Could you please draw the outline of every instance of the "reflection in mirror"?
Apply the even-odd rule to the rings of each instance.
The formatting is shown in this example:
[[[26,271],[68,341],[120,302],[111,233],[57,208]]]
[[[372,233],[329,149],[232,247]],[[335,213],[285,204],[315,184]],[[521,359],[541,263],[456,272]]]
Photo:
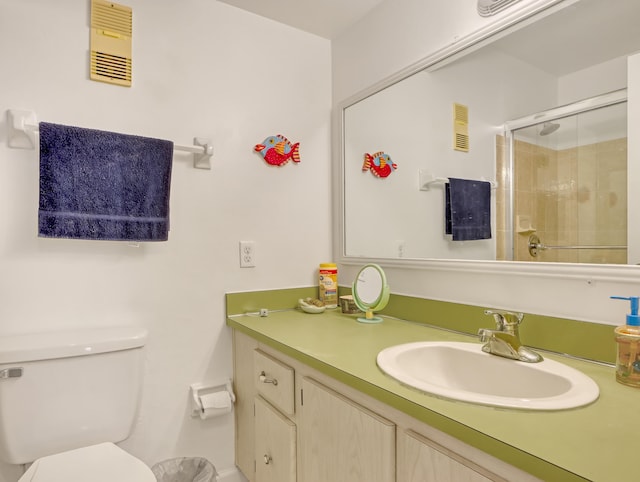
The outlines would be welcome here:
[[[388,301],[390,293],[385,274],[381,267],[375,264],[366,264],[358,273],[354,281],[352,289],[353,297],[355,303],[358,308],[365,313],[365,317],[358,317],[357,320],[364,323],[379,323],[383,321],[382,318],[374,316],[374,312],[384,309]]]
[[[503,260],[611,264],[638,263],[640,258],[631,254],[634,236],[626,221],[638,217],[632,208],[627,212],[627,184],[634,181],[626,156],[627,111],[640,111],[632,99],[640,84],[627,85],[629,67],[640,50],[640,31],[634,23],[640,16],[640,1],[620,0],[614,8],[599,0],[581,0],[534,21],[479,48],[439,62],[343,107],[342,200],[343,204],[342,255],[346,258]],[[445,231],[447,212],[446,180],[452,178],[492,182],[490,209],[491,239],[455,241]],[[364,153],[387,152],[398,167],[388,178],[377,178],[362,171]],[[579,105],[612,92],[625,92],[625,98],[611,105],[569,113],[557,113],[558,106]],[[454,118],[456,104],[467,107],[468,151],[455,148],[459,125]],[[534,231],[541,241],[534,257],[529,252],[529,237]],[[530,119],[529,123],[509,130],[514,120]],[[442,179],[446,182],[429,183],[429,179]]]
[[[510,130],[510,162],[516,174],[513,184],[513,198],[509,208],[513,210],[513,232],[503,231],[498,217],[498,259],[514,259],[520,261],[547,261],[576,263],[627,264],[627,112],[626,91],[592,99],[586,107],[584,101],[575,105],[581,111],[574,114],[563,115],[572,110],[572,105],[564,106],[559,118],[541,115],[546,120],[540,121],[533,116],[533,124]],[[506,251],[509,242],[501,236],[511,236],[514,244],[513,254]],[[499,191],[497,203],[509,203],[501,198],[505,191]],[[498,155],[498,171],[504,157]]]

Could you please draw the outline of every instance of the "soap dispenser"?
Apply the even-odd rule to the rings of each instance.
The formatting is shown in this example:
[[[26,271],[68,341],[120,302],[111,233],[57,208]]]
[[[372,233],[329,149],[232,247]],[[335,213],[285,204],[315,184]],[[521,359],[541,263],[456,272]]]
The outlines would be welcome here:
[[[621,383],[630,386],[640,388],[640,316],[638,315],[639,303],[639,297],[627,297],[611,296],[612,299],[626,300],[630,302],[631,311],[626,317],[626,325],[615,328],[615,337],[617,344],[616,380]]]

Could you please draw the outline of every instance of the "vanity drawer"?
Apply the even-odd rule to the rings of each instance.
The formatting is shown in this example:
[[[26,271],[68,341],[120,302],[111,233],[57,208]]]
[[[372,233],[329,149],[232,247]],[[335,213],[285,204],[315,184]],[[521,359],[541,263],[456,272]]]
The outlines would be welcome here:
[[[295,411],[294,396],[294,370],[276,359],[259,350],[255,350],[253,355],[254,371],[254,382],[257,392],[285,414],[289,415],[293,415]]]

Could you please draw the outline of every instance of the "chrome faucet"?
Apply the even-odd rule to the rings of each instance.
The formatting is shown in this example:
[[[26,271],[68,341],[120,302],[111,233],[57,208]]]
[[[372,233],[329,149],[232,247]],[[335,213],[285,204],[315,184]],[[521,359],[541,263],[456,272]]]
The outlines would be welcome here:
[[[507,311],[488,309],[484,311],[485,315],[493,315],[496,322],[496,330],[484,329],[480,329],[478,333],[481,342],[486,343],[481,349],[487,353],[525,362],[534,363],[539,362],[543,360],[542,356],[531,349],[521,344],[519,336],[518,326],[523,320],[524,314]]]

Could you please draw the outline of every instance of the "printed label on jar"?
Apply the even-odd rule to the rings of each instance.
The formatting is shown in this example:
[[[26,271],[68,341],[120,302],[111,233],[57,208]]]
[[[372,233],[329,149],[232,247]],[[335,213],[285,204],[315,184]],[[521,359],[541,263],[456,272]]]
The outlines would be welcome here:
[[[337,269],[320,269],[319,274],[319,299],[329,308],[333,308],[337,307],[337,296],[338,292],[337,277]]]

